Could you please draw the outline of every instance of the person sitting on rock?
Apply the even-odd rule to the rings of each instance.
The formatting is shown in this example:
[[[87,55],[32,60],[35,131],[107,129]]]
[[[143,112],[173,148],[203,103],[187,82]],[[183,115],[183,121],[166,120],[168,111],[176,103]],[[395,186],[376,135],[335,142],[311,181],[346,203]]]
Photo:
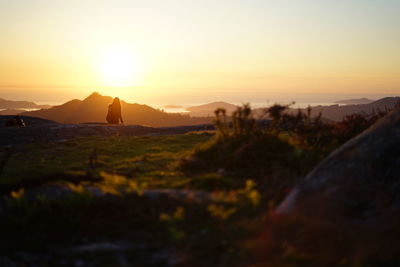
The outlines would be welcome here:
[[[124,123],[122,117],[121,110],[121,106],[120,101],[118,97],[116,97],[115,99],[114,97],[113,103],[108,106],[108,111],[106,119],[109,124],[119,124],[119,121],[121,121],[121,123]]]

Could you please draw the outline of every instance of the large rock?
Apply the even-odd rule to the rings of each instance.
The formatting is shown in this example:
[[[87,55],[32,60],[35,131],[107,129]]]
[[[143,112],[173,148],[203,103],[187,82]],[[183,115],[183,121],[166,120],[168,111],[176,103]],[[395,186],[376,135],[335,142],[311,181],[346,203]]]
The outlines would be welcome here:
[[[354,222],[367,223],[377,222],[386,215],[400,212],[400,108],[392,112],[369,129],[355,138],[351,140],[335,151],[322,162],[308,175],[303,183],[291,192],[278,208],[276,213],[294,216],[303,216],[317,218],[324,220],[341,219]]]

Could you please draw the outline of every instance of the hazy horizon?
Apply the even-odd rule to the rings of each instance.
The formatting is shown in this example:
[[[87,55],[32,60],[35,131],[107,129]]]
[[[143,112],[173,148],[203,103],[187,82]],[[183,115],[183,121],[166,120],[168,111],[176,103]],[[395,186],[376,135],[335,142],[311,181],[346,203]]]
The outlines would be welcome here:
[[[289,94],[270,93],[258,98],[256,97],[239,98],[236,96],[222,95],[218,97],[216,96],[205,96],[195,99],[190,96],[180,97],[180,102],[176,102],[176,98],[161,98],[161,100],[157,101],[150,99],[123,98],[121,99],[129,103],[135,103],[148,105],[154,108],[162,109],[167,112],[186,112],[186,108],[199,105],[222,101],[232,104],[239,105],[246,103],[250,103],[253,108],[266,107],[276,103],[285,104],[296,103],[291,107],[298,108],[304,108],[310,105],[313,106],[323,105],[324,106],[336,104],[336,101],[360,98],[367,98],[371,100],[377,100],[386,97],[395,97],[400,95],[386,94],[303,94],[299,94],[295,95]],[[82,100],[90,95],[89,94],[67,95],[65,97],[46,101],[36,96],[30,96],[26,98],[22,95],[16,98],[12,98],[13,95],[11,91],[10,94],[4,94],[0,93],[0,98],[10,100],[31,101],[41,105],[49,105],[54,106],[63,104],[71,100],[76,99]],[[96,92],[104,96],[109,96],[114,97],[117,95],[109,95],[103,93],[99,90],[91,92]],[[174,108],[168,107],[170,105],[180,106]]]
[[[376,94],[359,94],[355,93],[341,94],[326,94],[322,93],[318,94],[307,93],[291,94],[284,94],[276,92],[270,92],[272,93],[258,94],[250,94],[250,96],[243,98],[233,94],[231,95],[222,94],[218,95],[203,95],[196,98],[190,95],[181,95],[178,102],[176,97],[172,95],[168,97],[163,97],[155,99],[150,98],[120,97],[123,100],[130,103],[134,103],[145,104],[159,108],[162,108],[166,105],[181,105],[186,107],[193,105],[203,104],[220,101],[236,104],[247,103],[251,103],[253,106],[268,105],[275,103],[287,104],[294,101],[298,104],[331,104],[337,101],[358,98],[367,98],[373,100],[377,100],[386,97],[395,97],[400,95],[394,94],[384,94],[380,93]],[[105,93],[100,90],[94,90],[89,93],[70,93],[47,95],[43,97],[39,93],[35,94],[29,93],[16,94],[11,90],[0,91],[0,98],[17,101],[31,101],[37,104],[59,105],[64,103],[73,99],[78,99],[82,100],[90,95],[91,93],[96,92],[104,96],[116,97],[119,95],[112,95]]]

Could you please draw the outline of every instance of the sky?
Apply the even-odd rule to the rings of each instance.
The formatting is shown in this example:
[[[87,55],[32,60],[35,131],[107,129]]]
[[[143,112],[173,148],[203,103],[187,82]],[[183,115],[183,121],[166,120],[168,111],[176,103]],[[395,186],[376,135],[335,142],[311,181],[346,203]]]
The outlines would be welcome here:
[[[0,0],[0,97],[6,98],[53,102],[85,97],[95,90],[105,95],[118,96],[131,102],[154,103],[204,102],[209,100],[250,101],[262,101],[275,98],[294,100],[306,96],[320,99],[330,97],[400,95],[400,16],[400,1],[396,0],[204,0],[200,1],[180,0],[95,0]]]

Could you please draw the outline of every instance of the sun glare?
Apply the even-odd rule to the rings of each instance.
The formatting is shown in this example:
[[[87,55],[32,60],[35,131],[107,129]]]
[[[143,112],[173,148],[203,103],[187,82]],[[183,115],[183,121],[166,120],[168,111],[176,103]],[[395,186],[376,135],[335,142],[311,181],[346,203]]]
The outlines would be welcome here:
[[[102,57],[100,64],[101,77],[104,85],[109,86],[132,86],[137,85],[139,73],[140,71],[138,59],[131,53],[127,51],[116,50],[105,53]]]

